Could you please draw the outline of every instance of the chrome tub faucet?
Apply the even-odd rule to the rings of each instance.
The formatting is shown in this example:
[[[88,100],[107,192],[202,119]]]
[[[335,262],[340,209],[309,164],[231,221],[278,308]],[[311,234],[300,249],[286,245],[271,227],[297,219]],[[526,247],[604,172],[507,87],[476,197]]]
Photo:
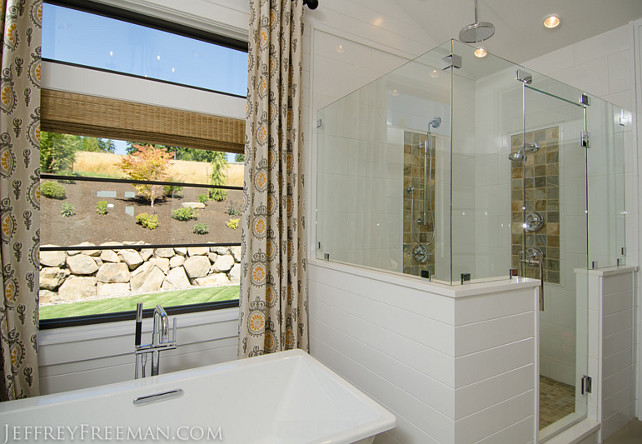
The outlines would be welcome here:
[[[152,363],[151,376],[155,376],[159,374],[160,355],[161,351],[176,349],[177,345],[176,338],[177,320],[173,317],[172,333],[170,334],[168,315],[161,305],[157,305],[154,310],[153,319],[152,342],[149,344],[141,345],[142,333],[142,322],[143,314],[142,303],[137,303],[135,339],[135,379],[146,377],[146,366],[149,353],[151,355]]]

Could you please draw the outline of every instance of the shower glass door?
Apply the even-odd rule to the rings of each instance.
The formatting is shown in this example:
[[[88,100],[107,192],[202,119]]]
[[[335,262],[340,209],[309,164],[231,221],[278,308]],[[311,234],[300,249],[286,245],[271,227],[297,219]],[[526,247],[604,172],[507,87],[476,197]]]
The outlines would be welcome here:
[[[512,136],[511,147],[512,177],[521,177],[522,202],[513,202],[513,225],[522,224],[513,237],[513,266],[519,266],[523,276],[543,280],[543,295],[540,299],[540,401],[539,417],[540,439],[550,436],[586,416],[587,396],[582,393],[581,385],[582,377],[587,374],[587,293],[585,284],[587,263],[587,148],[582,146],[582,135],[586,125],[586,108],[579,101],[579,92],[575,89],[551,80],[533,76],[532,81],[523,84],[524,127],[522,133]]]

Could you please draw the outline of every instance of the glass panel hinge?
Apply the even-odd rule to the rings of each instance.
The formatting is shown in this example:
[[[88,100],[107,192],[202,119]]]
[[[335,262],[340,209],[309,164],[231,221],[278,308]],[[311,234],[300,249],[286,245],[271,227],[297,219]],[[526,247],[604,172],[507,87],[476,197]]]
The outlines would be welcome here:
[[[592,391],[592,379],[590,376],[584,375],[581,380],[581,394],[591,393]]]
[[[589,134],[587,131],[583,130],[581,132],[581,137],[580,146],[585,148],[589,148],[590,146],[590,139]]]

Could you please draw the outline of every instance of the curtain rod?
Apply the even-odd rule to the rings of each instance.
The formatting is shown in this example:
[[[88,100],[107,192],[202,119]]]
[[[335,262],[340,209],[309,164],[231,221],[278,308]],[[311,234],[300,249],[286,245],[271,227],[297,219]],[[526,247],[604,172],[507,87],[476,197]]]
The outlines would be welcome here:
[[[308,6],[309,9],[313,10],[317,8],[319,3],[318,0],[303,0],[303,4]],[[291,0],[294,1],[296,0]]]

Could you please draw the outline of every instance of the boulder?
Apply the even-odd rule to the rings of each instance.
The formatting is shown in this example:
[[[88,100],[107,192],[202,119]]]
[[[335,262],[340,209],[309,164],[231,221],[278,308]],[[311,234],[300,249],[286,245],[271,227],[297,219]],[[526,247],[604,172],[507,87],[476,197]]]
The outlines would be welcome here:
[[[148,249],[141,249],[139,253],[144,262],[145,261],[149,260],[149,258],[153,256],[153,254],[154,250],[152,249],[146,248]]]
[[[240,283],[241,269],[241,265],[239,264],[235,264],[230,271],[229,270],[228,276],[232,284],[238,284]]]
[[[174,247],[175,253],[182,256],[186,256],[187,254],[187,248],[185,247]]]
[[[217,254],[218,255],[227,255],[228,253],[228,249],[225,247],[210,247],[210,251]]]
[[[235,262],[240,263],[241,261],[242,252],[242,248],[239,246],[235,246],[237,247],[230,247],[229,250],[233,257],[235,261]]]
[[[183,267],[179,266],[170,270],[165,279],[162,285],[162,290],[172,290],[188,288],[191,286],[190,282]]]
[[[120,262],[122,263],[106,263],[101,266],[96,276],[98,282],[105,283],[129,283],[130,277],[130,273],[127,264]]]
[[[111,241],[109,242],[101,243],[100,246],[112,246],[114,247],[123,246],[124,244],[120,242],[115,242]]]
[[[63,251],[40,251],[39,256],[40,260],[40,264],[47,267],[60,267],[66,264],[66,253]],[[47,247],[52,247],[56,245],[44,245]]]
[[[183,266],[188,276],[192,279],[208,276],[207,275],[210,269],[210,263],[209,259],[205,256],[195,256],[187,258]]]
[[[230,281],[225,273],[219,273],[211,275],[206,277],[198,278],[194,279],[195,284],[202,287],[212,287],[225,286],[230,284]]]
[[[56,303],[59,299],[59,297],[57,293],[47,290],[40,290],[39,293],[39,303],[41,306],[46,305],[50,305]]]
[[[150,262],[157,266],[164,274],[168,273],[170,269],[170,265],[169,264],[170,260],[166,258],[162,258],[154,257],[156,258],[152,258],[148,261]]]
[[[218,257],[219,256],[215,253],[208,253],[207,255],[211,263],[215,263]]]
[[[97,298],[109,298],[116,297],[125,296],[129,295],[130,291],[130,287],[129,283],[107,283],[97,282]]]
[[[119,249],[118,253],[124,262],[126,263],[130,270],[134,270],[143,263],[143,259],[137,251],[130,249],[120,250]]]
[[[182,202],[182,207],[185,208],[200,209],[204,209],[206,205],[200,202],[184,202],[183,204]]]
[[[95,261],[90,257],[81,253],[76,255],[67,257],[67,265],[72,274],[77,275],[90,275],[94,273],[99,269]]]
[[[68,250],[67,253],[68,255],[73,256],[71,255],[83,254],[94,257],[100,256],[101,252],[101,250]],[[95,244],[88,242],[83,242],[81,243],[73,246],[91,247],[96,245]]]
[[[173,248],[157,248],[154,253],[156,257],[160,257],[169,258],[174,257],[175,253]]]
[[[97,280],[93,277],[77,277],[73,276],[66,280],[60,287],[58,291],[59,299],[67,301],[77,301],[96,296],[96,286]]]
[[[40,289],[49,290],[55,291],[64,281],[69,274],[69,270],[64,270],[58,267],[46,267],[40,270],[39,277],[39,285]]]
[[[183,265],[185,261],[185,257],[177,255],[176,255],[169,260],[169,264],[170,268],[174,268],[179,267]]]
[[[209,247],[188,247],[187,252],[188,252],[188,256],[200,256],[207,255],[209,252]]]
[[[222,256],[218,256],[217,261],[211,266],[211,271],[215,273],[223,272],[227,272],[231,270],[235,263],[234,258],[230,255],[226,255]]]
[[[107,262],[116,263],[121,262],[121,260],[118,254],[112,250],[103,250],[100,256],[100,258],[103,262]]]
[[[141,293],[148,292],[155,292],[160,289],[165,278],[164,274],[157,266],[150,262],[146,262],[135,270],[131,275],[130,283],[132,292],[137,292]]]

